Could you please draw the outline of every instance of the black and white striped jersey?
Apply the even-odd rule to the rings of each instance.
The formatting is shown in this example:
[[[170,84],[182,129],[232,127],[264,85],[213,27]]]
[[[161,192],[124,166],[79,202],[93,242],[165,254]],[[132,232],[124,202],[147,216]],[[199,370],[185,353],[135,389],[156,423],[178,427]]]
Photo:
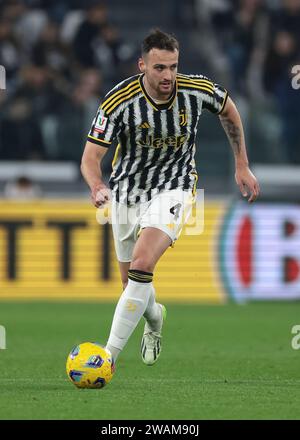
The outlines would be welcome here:
[[[147,93],[143,84],[143,73],[125,80],[112,89],[105,97],[103,102],[99,108],[88,135],[89,141],[104,147],[109,147],[114,138],[118,138],[118,144],[112,164],[113,168],[109,183],[117,201],[131,205],[149,200],[160,191],[178,188],[185,190],[195,190],[197,180],[197,176],[194,158],[195,152],[195,140],[198,122],[200,116],[203,109],[207,109],[214,113],[219,114],[224,108],[227,97],[227,92],[224,88],[202,75],[188,75],[178,74],[173,92],[167,103],[157,104]]]

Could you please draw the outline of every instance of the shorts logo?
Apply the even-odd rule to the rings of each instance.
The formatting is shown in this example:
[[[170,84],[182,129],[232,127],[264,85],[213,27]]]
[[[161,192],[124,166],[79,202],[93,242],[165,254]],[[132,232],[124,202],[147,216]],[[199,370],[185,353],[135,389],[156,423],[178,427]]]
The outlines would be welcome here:
[[[171,223],[167,224],[167,226],[170,230],[174,230],[175,226],[175,224],[174,223]]]
[[[136,308],[137,310],[137,305],[132,302],[129,300],[128,299],[126,306],[127,311],[131,312],[135,312]]]
[[[104,117],[102,113],[100,112],[96,121],[96,123],[94,129],[95,131],[99,133],[103,133],[105,130],[107,124],[108,118]]]

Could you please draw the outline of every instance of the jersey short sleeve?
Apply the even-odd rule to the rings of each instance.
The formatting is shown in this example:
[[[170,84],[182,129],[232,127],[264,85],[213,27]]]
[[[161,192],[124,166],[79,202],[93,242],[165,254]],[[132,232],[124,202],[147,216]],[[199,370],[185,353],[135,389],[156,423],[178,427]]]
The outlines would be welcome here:
[[[227,100],[228,94],[227,90],[219,84],[215,83],[207,78],[207,79],[210,83],[209,92],[204,94],[203,97],[203,101],[202,108],[206,109],[213,113],[218,114],[220,114],[223,110],[225,106]]]
[[[108,115],[100,106],[93,121],[91,128],[89,132],[87,140],[91,142],[107,148],[109,147],[116,136],[117,130],[113,115]]]
[[[203,75],[193,75],[177,74],[178,86],[180,90],[184,90],[189,93],[198,96],[200,105],[202,109],[207,109],[215,114],[220,114],[225,106],[228,95],[227,90],[207,77]]]

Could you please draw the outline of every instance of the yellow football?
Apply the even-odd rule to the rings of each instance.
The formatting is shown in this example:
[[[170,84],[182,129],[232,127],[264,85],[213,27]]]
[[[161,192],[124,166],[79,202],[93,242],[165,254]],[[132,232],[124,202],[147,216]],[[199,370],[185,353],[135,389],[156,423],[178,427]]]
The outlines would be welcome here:
[[[104,347],[98,343],[90,342],[84,342],[74,347],[68,356],[66,366],[67,375],[74,385],[79,388],[85,388],[100,389],[110,382],[114,373],[114,365],[111,353]]]

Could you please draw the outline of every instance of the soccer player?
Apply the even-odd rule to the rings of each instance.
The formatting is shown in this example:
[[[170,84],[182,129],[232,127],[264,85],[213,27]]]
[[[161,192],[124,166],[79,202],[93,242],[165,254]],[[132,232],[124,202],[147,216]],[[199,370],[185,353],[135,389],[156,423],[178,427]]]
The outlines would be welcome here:
[[[115,361],[143,315],[146,321],[141,347],[142,358],[145,364],[153,365],[161,353],[161,336],[165,310],[164,306],[156,302],[153,282],[153,271],[162,254],[174,243],[189,215],[197,181],[197,176],[194,159],[197,127],[202,110],[206,109],[218,116],[231,145],[235,161],[235,178],[240,190],[251,204],[259,195],[259,184],[249,168],[242,124],[237,108],[225,89],[203,75],[187,75],[178,73],[179,44],[175,37],[155,29],[143,40],[141,56],[138,63],[141,73],[125,80],[113,88],[105,97],[91,126],[82,159],[81,171],[91,190],[91,197],[94,205],[99,208],[112,199],[112,223],[115,247],[124,289],[116,307],[107,346]],[[119,141],[112,164],[113,169],[109,182],[110,189],[103,183],[100,167],[102,159],[115,137]]]

